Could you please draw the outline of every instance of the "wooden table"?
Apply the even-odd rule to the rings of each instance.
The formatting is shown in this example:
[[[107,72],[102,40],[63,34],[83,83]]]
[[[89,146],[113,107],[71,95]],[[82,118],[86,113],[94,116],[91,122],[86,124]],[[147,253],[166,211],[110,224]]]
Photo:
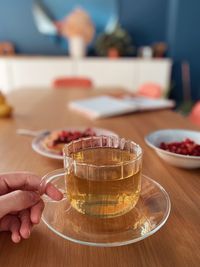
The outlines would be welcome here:
[[[146,239],[137,243],[121,247],[109,248],[98,248],[79,245],[62,239],[54,234],[41,222],[34,230],[29,240],[24,241],[17,245],[12,243],[8,233],[0,233],[0,266],[5,267],[19,266],[24,267],[67,267],[85,266],[94,267],[98,266],[107,267],[115,266],[126,267],[138,266],[167,267],[200,266],[200,170],[194,170],[190,171],[176,168],[166,164],[144,143],[144,136],[152,131],[167,128],[180,128],[195,129],[186,119],[177,114],[170,111],[149,112],[93,121],[83,117],[79,114],[68,110],[66,106],[66,102],[76,97],[81,98],[96,93],[83,90],[47,90],[27,90],[14,92],[8,97],[15,109],[14,117],[10,119],[0,119],[0,171],[26,170],[35,172],[42,175],[52,170],[63,167],[61,162],[43,157],[31,150],[31,138],[16,135],[16,128],[41,129],[53,129],[68,126],[93,126],[106,128],[116,132],[120,135],[134,140],[144,148],[144,157],[143,172],[157,181],[166,189],[170,196],[172,204],[171,214],[166,224],[157,233]]]

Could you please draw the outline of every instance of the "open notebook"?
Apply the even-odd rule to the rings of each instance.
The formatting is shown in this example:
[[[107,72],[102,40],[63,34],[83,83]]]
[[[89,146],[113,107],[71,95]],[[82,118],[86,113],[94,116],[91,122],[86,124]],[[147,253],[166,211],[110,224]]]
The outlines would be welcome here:
[[[74,110],[76,110],[88,116],[93,119],[108,117],[120,115],[137,111],[152,110],[167,108],[171,108],[175,105],[174,101],[163,99],[152,99],[141,97],[126,97],[122,99],[118,99],[110,96],[97,96],[99,97],[94,97],[81,100],[73,101],[69,103],[69,107]]]

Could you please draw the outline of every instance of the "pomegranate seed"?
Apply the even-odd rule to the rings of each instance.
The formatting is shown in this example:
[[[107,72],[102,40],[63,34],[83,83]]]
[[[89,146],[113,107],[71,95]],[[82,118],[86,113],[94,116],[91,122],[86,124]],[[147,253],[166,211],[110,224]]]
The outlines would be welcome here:
[[[184,141],[180,142],[173,142],[169,143],[161,142],[159,147],[164,150],[175,153],[184,155],[199,156],[200,156],[200,144],[197,144],[192,140],[188,138],[187,137]]]

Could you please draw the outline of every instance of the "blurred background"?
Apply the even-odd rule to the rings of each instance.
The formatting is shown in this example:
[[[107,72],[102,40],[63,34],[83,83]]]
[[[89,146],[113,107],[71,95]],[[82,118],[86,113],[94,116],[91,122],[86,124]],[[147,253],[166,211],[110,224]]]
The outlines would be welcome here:
[[[178,108],[187,113],[200,98],[200,64],[199,60],[200,34],[198,27],[200,23],[200,0],[194,0],[139,0],[86,0],[82,1],[70,0],[20,0],[16,1],[6,0],[0,0],[0,88],[5,93],[23,87],[34,88],[48,87],[63,84],[58,81],[58,77],[87,77],[92,83],[95,88],[108,87],[122,87],[135,93],[139,90],[148,91],[150,96],[157,92],[156,97],[168,97],[175,100]]]

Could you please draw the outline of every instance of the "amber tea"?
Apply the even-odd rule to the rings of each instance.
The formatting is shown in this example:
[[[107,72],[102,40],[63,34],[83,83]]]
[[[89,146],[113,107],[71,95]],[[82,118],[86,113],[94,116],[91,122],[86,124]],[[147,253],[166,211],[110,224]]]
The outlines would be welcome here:
[[[67,196],[72,206],[78,211],[85,214],[102,217],[113,217],[121,215],[131,210],[137,203],[139,197],[141,184],[141,155],[138,157],[137,153],[130,150],[121,149],[120,147],[116,148],[110,147],[89,147],[80,149],[80,151],[76,151],[71,154],[72,159],[71,163],[73,166],[69,167],[66,177],[66,188]]]

